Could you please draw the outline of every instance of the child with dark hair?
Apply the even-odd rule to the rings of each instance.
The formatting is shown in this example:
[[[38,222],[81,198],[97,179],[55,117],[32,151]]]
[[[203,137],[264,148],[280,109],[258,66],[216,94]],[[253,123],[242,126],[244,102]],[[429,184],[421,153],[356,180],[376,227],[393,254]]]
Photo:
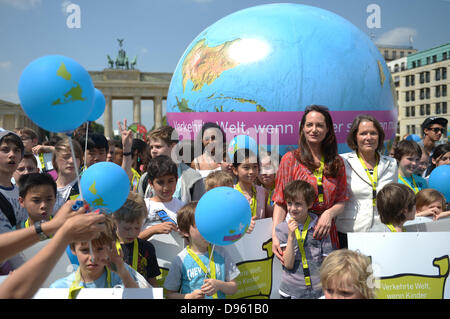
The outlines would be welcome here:
[[[419,191],[428,187],[427,181],[419,175],[414,174],[420,161],[422,154],[422,150],[420,146],[416,142],[407,140],[401,140],[397,145],[394,152],[394,157],[397,161],[398,165],[398,182],[407,186],[413,190],[416,195]]]
[[[416,197],[411,188],[403,184],[397,183],[389,183],[382,188],[377,194],[376,201],[377,209],[382,223],[381,227],[373,228],[370,231],[385,232],[402,232],[404,223],[409,220],[413,220],[415,218],[416,210]]]
[[[237,179],[237,184],[233,187],[245,196],[249,203],[251,208],[252,216],[257,219],[267,218],[272,216],[273,209],[268,202],[268,191],[262,186],[255,184],[259,173],[259,164],[257,155],[248,149],[242,148],[236,151],[233,156],[233,172]]]
[[[156,277],[160,275],[160,270],[158,265],[154,246],[151,242],[137,238],[140,232],[145,219],[147,216],[147,211],[143,198],[136,193],[130,192],[125,204],[118,210],[112,214],[117,224],[117,230],[118,240],[115,245],[117,249],[121,248],[124,254],[124,261],[144,277],[153,287],[157,287],[157,282]]]
[[[52,217],[53,210],[56,199],[56,184],[51,175],[44,173],[32,173],[21,176],[19,180],[19,204],[28,211],[28,219],[18,226],[18,228],[27,228],[36,224],[37,223],[41,223],[50,220]]]
[[[320,267],[325,256],[332,251],[331,239],[329,235],[324,237],[320,240],[313,237],[314,229],[319,218],[314,214],[309,212],[315,200],[316,196],[315,190],[313,186],[307,182],[302,180],[295,180],[288,183],[283,192],[286,203],[289,220],[282,222],[275,227],[276,235],[282,249],[284,261],[283,270],[279,292],[282,299],[305,299],[318,298],[323,293],[320,284]]]
[[[0,214],[0,233],[8,232],[15,229],[15,226],[26,220],[28,216],[27,215],[26,210],[21,207],[18,200],[19,196],[18,187],[12,184],[11,179],[24,155],[24,145],[20,137],[16,134],[10,131],[1,131],[0,134]]]
[[[96,133],[92,133],[87,136],[87,150],[85,155],[86,161],[84,164],[85,168],[87,168],[95,163],[102,162],[106,161],[109,148],[108,140],[106,138],[103,134]],[[86,142],[86,137],[84,136],[78,140],[83,149],[84,149]]]
[[[173,230],[177,230],[176,223],[176,213],[185,203],[173,196],[177,185],[178,173],[177,166],[168,156],[162,155],[154,158],[150,159],[147,167],[147,171],[149,182],[153,190],[153,196],[145,199],[148,215],[145,220],[142,233],[141,231],[139,238],[144,239],[148,239],[154,234],[166,234]],[[164,210],[165,216],[161,215]]]

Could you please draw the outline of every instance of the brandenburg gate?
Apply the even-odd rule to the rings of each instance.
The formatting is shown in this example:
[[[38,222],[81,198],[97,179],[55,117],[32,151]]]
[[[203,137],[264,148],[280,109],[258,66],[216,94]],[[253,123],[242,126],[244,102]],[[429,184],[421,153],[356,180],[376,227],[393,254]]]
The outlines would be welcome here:
[[[162,103],[163,99],[167,99],[167,95],[172,73],[161,73],[141,72],[136,69],[105,69],[102,71],[89,71],[95,87],[100,90],[104,94],[106,102],[104,117],[104,126],[105,130],[104,135],[108,138],[113,138],[113,127],[112,104],[112,99],[133,100],[133,122],[137,123],[141,123],[141,100],[153,100],[154,108],[154,120],[155,128],[162,126]]]
[[[104,114],[104,135],[108,138],[114,138],[113,130],[112,99],[133,100],[133,123],[141,123],[141,100],[153,100],[154,110],[154,124],[155,128],[162,126],[162,101],[167,98],[168,91],[172,75],[172,73],[159,73],[141,72],[135,68],[137,57],[136,55],[130,63],[123,46],[124,39],[117,39],[120,48],[115,61],[107,54],[109,67],[101,71],[89,71],[95,87],[101,91],[105,97],[106,102]]]

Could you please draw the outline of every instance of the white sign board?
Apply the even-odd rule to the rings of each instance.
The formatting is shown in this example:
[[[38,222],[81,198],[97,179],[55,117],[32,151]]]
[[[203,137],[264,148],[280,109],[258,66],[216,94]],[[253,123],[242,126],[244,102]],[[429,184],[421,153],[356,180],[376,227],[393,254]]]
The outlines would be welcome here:
[[[384,299],[450,299],[450,287],[446,283],[449,274],[450,232],[405,232],[393,233],[387,232],[385,233],[348,233],[348,248],[352,250],[358,250],[362,253],[372,258],[372,266],[374,278],[379,278],[378,297]]]
[[[163,299],[163,288],[96,288],[94,289],[81,289],[77,295],[77,299]],[[69,288],[40,288],[33,298],[34,299],[68,299]]]

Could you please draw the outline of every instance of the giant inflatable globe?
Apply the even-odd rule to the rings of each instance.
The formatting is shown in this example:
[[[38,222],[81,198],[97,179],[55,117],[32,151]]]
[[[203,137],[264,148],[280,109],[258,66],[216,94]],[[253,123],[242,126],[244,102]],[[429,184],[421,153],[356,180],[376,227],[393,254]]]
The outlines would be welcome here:
[[[221,19],[200,33],[187,48],[179,61],[172,78],[167,99],[167,122],[177,129],[181,139],[194,139],[204,122],[215,122],[222,126],[229,142],[237,135],[245,134],[253,137],[261,145],[265,145],[269,150],[275,145],[280,145],[280,154],[297,146],[299,124],[305,107],[312,104],[328,106],[332,114],[340,152],[348,150],[345,140],[350,124],[356,115],[363,113],[375,116],[385,128],[386,142],[394,138],[397,120],[391,75],[378,49],[366,35],[345,19],[331,12],[311,6],[292,4],[271,4],[253,7],[236,12]]]

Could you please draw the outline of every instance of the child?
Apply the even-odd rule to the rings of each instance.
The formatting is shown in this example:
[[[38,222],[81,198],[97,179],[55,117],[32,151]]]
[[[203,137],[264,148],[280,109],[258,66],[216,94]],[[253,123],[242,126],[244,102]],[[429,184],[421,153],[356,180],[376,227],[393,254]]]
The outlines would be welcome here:
[[[425,177],[425,175],[428,165],[429,161],[429,157],[423,147],[421,147],[422,154],[420,159],[418,163],[415,171],[414,174],[418,175],[422,177]]]
[[[320,279],[323,291],[326,299],[375,299],[375,282],[369,280],[374,273],[370,271],[371,267],[371,262],[370,258],[360,253],[346,249],[340,249],[330,253],[324,260],[320,269]]]
[[[427,216],[431,217],[435,220],[446,217],[450,216],[450,211],[443,211],[447,210],[447,206],[446,199],[444,195],[438,191],[434,189],[425,189],[416,194],[416,216]]]
[[[401,140],[397,145],[394,152],[394,157],[397,161],[398,165],[398,182],[407,186],[413,190],[416,195],[421,189],[428,188],[426,180],[420,176],[414,174],[422,155],[422,151],[419,145],[415,141]]]
[[[136,193],[130,192],[128,198],[123,206],[112,214],[117,224],[117,233],[119,245],[116,244],[117,248],[121,248],[124,253],[124,259],[126,263],[143,276],[153,287],[157,287],[157,283],[156,278],[160,273],[153,244],[148,241],[137,238],[142,228],[147,212],[144,200]]]
[[[279,292],[282,299],[317,298],[321,296],[322,292],[319,280],[319,269],[325,256],[332,251],[331,239],[328,235],[320,240],[313,238],[314,228],[318,220],[317,215],[307,212],[312,206],[316,196],[314,188],[307,181],[296,180],[287,184],[284,190],[284,197],[286,201],[289,221],[284,221],[277,225],[275,231],[283,252],[284,264],[282,277]]]
[[[225,298],[225,295],[231,295],[237,292],[237,285],[234,280],[240,273],[236,266],[222,247],[215,246],[212,257],[210,257],[211,251],[211,245],[201,235],[195,225],[195,209],[198,202],[191,202],[182,207],[178,212],[177,220],[180,231],[183,235],[188,238],[189,244],[186,248],[175,257],[171,264],[168,275],[165,280],[164,287],[168,290],[167,294],[167,298],[178,299]],[[207,279],[204,278],[208,274]]]
[[[252,216],[256,216],[256,219],[268,218],[272,216],[273,208],[268,204],[268,191],[263,187],[255,184],[258,176],[259,168],[259,164],[256,155],[252,151],[242,148],[236,151],[233,156],[233,172],[237,178],[238,181],[234,188],[241,192],[247,199],[251,208]]]
[[[205,192],[202,176],[198,172],[187,165],[184,162],[180,161],[177,165],[178,180],[174,196],[184,202],[199,200]],[[171,158],[172,151],[178,142],[178,137],[176,132],[173,127],[168,126],[164,126],[152,131],[149,135],[150,154],[153,158],[161,155],[165,155]],[[151,189],[148,183],[148,176],[144,173],[141,178],[138,188],[139,194],[145,197],[151,197]],[[188,148],[182,148],[183,153]],[[186,154],[182,154],[184,159]]]
[[[22,176],[19,181],[20,186],[19,193],[19,204],[28,211],[28,219],[22,224],[17,226],[19,228],[27,228],[36,224],[34,223],[49,221],[52,217],[53,210],[56,199],[56,184],[51,175],[44,173],[30,173]]]
[[[79,194],[79,186],[77,182],[75,170],[79,168],[83,157],[83,152],[81,146],[76,140],[72,140],[76,160],[76,164],[74,165],[71,151],[69,141],[68,139],[62,139],[55,145],[52,161],[53,166],[58,174],[56,181],[57,189],[57,196],[54,211],[55,214],[61,206],[68,200],[78,198]]]
[[[139,234],[139,238],[146,240],[150,238],[154,234],[161,234],[168,233],[173,230],[177,230],[176,223],[176,212],[185,204],[177,198],[173,197],[176,188],[178,176],[176,164],[167,156],[162,155],[151,159],[148,164],[147,171],[149,182],[153,190],[154,195],[150,198],[145,198],[148,215],[144,222],[143,231]],[[162,211],[173,221],[166,221],[166,218],[157,214]]]
[[[19,186],[19,180],[22,175],[33,173],[39,173],[39,171],[37,161],[34,155],[30,153],[25,153],[15,172],[13,174],[13,178],[12,182]]]
[[[97,133],[93,133],[88,135],[86,156],[86,163],[84,163],[84,170],[96,163],[106,161],[109,149],[109,145],[107,140],[105,136],[101,134]],[[86,136],[82,136],[78,141],[80,145],[84,148],[86,141]]]
[[[382,188],[377,194],[376,199],[376,204],[380,219],[384,225],[380,225],[380,227],[375,227],[371,229],[371,231],[386,232],[402,232],[403,224],[408,220],[412,220],[415,218],[416,208],[416,198],[414,193],[411,188],[403,184],[397,183],[389,183]]]
[[[446,142],[448,143],[438,145],[434,150],[432,155],[431,156],[431,164],[428,168],[426,174],[427,178],[429,178],[429,176],[433,170],[437,167],[441,165],[449,165],[450,163],[450,142]]]
[[[115,243],[117,239],[116,232],[116,226],[112,217],[106,214],[105,222],[106,230],[100,233],[99,237],[92,240],[93,252],[94,256],[90,256],[89,242],[74,242],[70,244],[70,248],[73,254],[78,258],[79,266],[77,270],[66,277],[60,279],[51,284],[49,288],[69,288],[69,299],[74,299],[81,288],[112,288],[118,285],[122,285],[126,288],[139,288],[136,277],[133,270],[126,264],[118,254],[115,248]]]
[[[19,198],[19,192],[17,187],[11,183],[11,179],[23,157],[24,151],[24,146],[20,137],[16,134],[10,131],[0,131],[0,211],[0,233],[2,233],[14,230],[16,225],[19,225],[27,219],[28,215],[25,209],[20,206],[18,198]]]
[[[212,172],[206,177],[204,181],[205,183],[205,190],[208,191],[216,187],[224,186],[233,188],[234,186],[233,180],[233,176],[228,173],[228,172],[221,170],[220,171],[216,171]]]
[[[258,185],[262,185],[268,192],[268,204],[273,208],[273,203],[271,199],[275,188],[276,169],[275,165],[272,163],[272,159],[269,151],[266,156],[262,157],[261,161],[260,170],[258,177]]]

